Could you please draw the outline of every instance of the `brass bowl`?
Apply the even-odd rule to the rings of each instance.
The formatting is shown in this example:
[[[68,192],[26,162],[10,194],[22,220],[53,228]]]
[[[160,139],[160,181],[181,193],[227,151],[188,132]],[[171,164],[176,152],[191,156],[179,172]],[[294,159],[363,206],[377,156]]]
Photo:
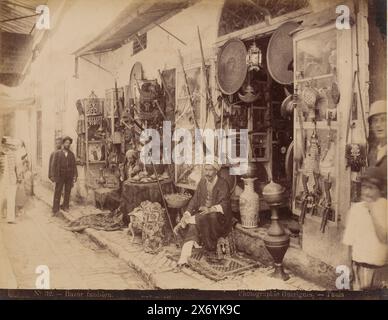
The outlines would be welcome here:
[[[168,207],[173,208],[179,209],[184,207],[188,204],[191,199],[191,197],[185,196],[178,194],[168,194],[164,196],[164,197],[167,203]]]
[[[279,184],[276,183],[271,180],[269,184],[266,185],[263,189],[262,196],[263,194],[264,199],[267,203],[269,205],[275,205],[280,204],[285,201],[284,200],[284,196],[285,188]]]

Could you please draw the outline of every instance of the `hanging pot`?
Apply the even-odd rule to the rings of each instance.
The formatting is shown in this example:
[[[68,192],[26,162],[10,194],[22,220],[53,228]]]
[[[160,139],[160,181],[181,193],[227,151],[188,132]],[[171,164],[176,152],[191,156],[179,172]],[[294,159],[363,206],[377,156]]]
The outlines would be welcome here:
[[[288,95],[283,101],[281,105],[280,111],[281,115],[284,119],[288,119],[292,117],[293,112],[294,108],[293,101],[293,97],[292,95]]]
[[[239,92],[238,95],[241,101],[245,102],[246,103],[251,103],[263,96],[263,92],[265,91],[265,87],[263,86],[262,82],[254,81],[251,80],[253,70],[250,70],[247,75],[247,79],[246,83],[247,84],[242,87],[243,94]]]
[[[240,100],[246,103],[251,103],[255,101],[261,96],[261,92],[259,92],[256,94],[255,95],[253,87],[249,84],[248,84],[245,89],[245,94],[243,95],[240,93],[238,93]]]
[[[100,168],[100,173],[98,181],[98,184],[102,187],[106,184],[106,180],[104,176],[104,169],[102,168]]]

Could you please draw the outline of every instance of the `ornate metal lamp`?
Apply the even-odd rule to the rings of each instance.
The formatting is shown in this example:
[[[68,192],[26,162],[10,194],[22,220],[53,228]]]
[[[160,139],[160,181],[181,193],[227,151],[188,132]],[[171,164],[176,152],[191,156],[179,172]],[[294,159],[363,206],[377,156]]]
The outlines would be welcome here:
[[[263,188],[263,196],[271,210],[271,225],[267,232],[267,235],[264,239],[264,244],[274,260],[274,266],[275,270],[272,274],[273,277],[282,279],[285,281],[289,279],[289,276],[283,270],[282,262],[285,254],[289,246],[290,238],[285,232],[283,227],[279,222],[279,217],[278,210],[284,199],[284,187],[272,181]]]
[[[254,70],[259,71],[262,67],[262,53],[259,47],[257,47],[255,41],[254,41],[252,45],[250,47],[247,53],[246,59],[246,63],[248,67],[248,71]]]

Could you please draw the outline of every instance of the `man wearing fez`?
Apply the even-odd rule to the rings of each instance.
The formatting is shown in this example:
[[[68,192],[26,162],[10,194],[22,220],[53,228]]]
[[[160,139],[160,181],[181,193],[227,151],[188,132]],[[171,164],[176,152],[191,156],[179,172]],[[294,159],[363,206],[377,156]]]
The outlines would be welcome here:
[[[370,133],[371,143],[368,157],[368,161],[370,166],[386,166],[387,148],[387,124],[386,120],[387,106],[387,101],[383,100],[380,100],[373,103],[370,108],[370,112],[368,118],[370,126]]]
[[[387,124],[386,120],[387,108],[387,100],[379,100],[371,104],[370,111],[368,118],[369,123],[370,127],[370,141],[368,157],[368,163],[369,167],[378,167],[382,169],[383,175],[387,176]],[[382,192],[386,194],[386,190]]]
[[[204,164],[204,173],[191,200],[188,205],[187,209],[178,225],[174,229],[175,233],[181,232],[184,238],[184,242],[181,253],[175,272],[179,272],[182,268],[187,266],[188,259],[191,255],[193,247],[200,248],[200,242],[204,245],[205,249],[209,251],[215,251],[217,243],[218,237],[224,237],[231,231],[232,223],[232,215],[231,210],[229,185],[223,178],[218,176],[217,174],[221,166],[215,158],[212,162],[207,161],[208,164]]]
[[[59,211],[60,205],[60,200],[63,188],[64,188],[64,199],[61,208],[66,211],[70,210],[69,209],[70,192],[73,185],[76,182],[78,174],[77,173],[76,162],[74,153],[70,150],[70,146],[72,143],[72,139],[67,136],[62,139],[63,148],[55,152],[52,162],[50,170],[52,174],[52,178],[55,183],[55,189],[54,193],[53,206],[52,210],[54,215]]]

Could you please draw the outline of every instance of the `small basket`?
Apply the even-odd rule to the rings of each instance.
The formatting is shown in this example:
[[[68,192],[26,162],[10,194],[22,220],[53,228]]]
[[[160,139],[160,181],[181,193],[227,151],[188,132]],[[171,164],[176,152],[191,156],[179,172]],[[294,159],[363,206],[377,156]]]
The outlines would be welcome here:
[[[178,209],[185,207],[188,203],[192,197],[184,196],[182,194],[176,193],[174,194],[169,194],[164,197],[167,203],[168,207]]]

